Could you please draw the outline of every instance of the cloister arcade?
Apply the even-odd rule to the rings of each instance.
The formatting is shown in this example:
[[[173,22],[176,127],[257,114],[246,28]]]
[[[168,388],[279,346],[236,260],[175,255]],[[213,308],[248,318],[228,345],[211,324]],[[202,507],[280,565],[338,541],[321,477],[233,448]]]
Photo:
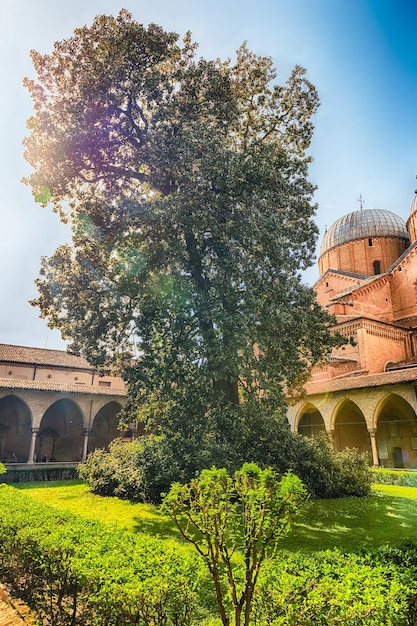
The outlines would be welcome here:
[[[118,430],[118,415],[125,402],[125,397],[116,398],[103,395],[39,392],[27,390],[9,390],[2,389],[0,393],[0,460],[8,462],[12,459],[19,463],[32,463],[44,460],[60,462],[83,462],[89,452],[97,448],[106,448],[113,439],[126,434]]]
[[[312,396],[289,409],[289,420],[293,430],[307,436],[316,436],[320,433],[327,433],[336,449],[355,448],[369,456],[370,465],[393,468],[417,468],[417,399],[414,385],[403,385],[379,387],[358,390],[349,390],[349,395],[343,392],[337,392]]]

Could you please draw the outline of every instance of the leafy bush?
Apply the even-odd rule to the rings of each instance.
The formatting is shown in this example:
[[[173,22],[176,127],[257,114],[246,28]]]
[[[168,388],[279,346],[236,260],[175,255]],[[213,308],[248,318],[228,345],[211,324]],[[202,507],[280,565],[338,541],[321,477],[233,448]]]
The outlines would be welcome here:
[[[272,467],[280,476],[290,470],[300,478],[314,498],[332,498],[369,495],[372,480],[366,457],[355,450],[335,451],[326,437],[307,438],[292,432],[286,421],[253,414],[248,411],[245,418],[234,424],[230,421],[225,437],[231,440],[220,445],[212,441],[220,438],[220,434],[211,430],[211,436],[201,437],[199,444],[181,436],[149,435],[130,443],[117,440],[111,444],[109,452],[98,450],[89,455],[85,464],[79,467],[79,474],[96,494],[113,495],[138,501],[160,502],[160,493],[167,492],[173,482],[187,483],[204,469],[214,466],[220,457],[223,466],[231,473],[235,471],[245,462],[255,462],[261,467]]]
[[[374,550],[363,555],[366,562],[373,567],[381,565],[391,570],[391,576],[395,576],[400,579],[407,588],[405,592],[405,598],[408,608],[408,620],[404,623],[409,624],[417,624],[417,543],[409,541],[401,545],[395,546],[384,545]]]
[[[302,480],[312,495],[318,498],[335,498],[355,496],[363,497],[370,494],[372,481],[372,477],[366,456],[353,449],[346,449],[339,452],[334,449],[326,435],[308,438],[303,438],[302,443],[298,448],[298,453],[291,468]]]
[[[161,493],[167,491],[178,474],[175,462],[164,445],[164,439],[151,435],[129,442],[124,442],[118,438],[109,445],[109,451],[102,449],[95,450],[87,458],[86,462],[78,467],[78,474],[89,486],[94,493],[105,496],[113,495],[121,498],[144,502],[159,502]]]
[[[228,602],[222,586],[222,572],[226,572],[230,602],[233,606],[235,626],[249,625],[253,598],[259,573],[265,561],[274,551],[277,539],[289,532],[292,519],[300,513],[305,503],[306,492],[300,480],[289,472],[280,481],[270,468],[262,470],[254,463],[247,463],[231,477],[225,469],[205,470],[187,485],[173,484],[163,503],[163,510],[174,522],[182,535],[204,559],[213,581],[219,612],[223,626],[229,626]],[[234,556],[235,549],[245,555],[243,573],[241,564]]]
[[[124,442],[120,439],[116,439],[109,445],[109,452],[103,449],[97,449],[89,455],[86,463],[78,466],[78,475],[88,483],[94,493],[106,496],[113,495],[123,498],[139,500],[143,499],[142,488],[143,483],[140,459],[138,457],[141,447],[139,441]]]

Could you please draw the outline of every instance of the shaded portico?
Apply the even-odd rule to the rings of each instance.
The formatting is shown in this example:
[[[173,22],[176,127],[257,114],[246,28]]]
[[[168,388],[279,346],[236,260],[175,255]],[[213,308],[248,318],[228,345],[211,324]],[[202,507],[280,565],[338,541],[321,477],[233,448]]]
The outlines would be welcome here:
[[[298,433],[299,433],[305,436],[315,436],[325,432],[325,424],[322,416],[319,410],[313,404],[306,404],[300,412],[297,427]]]
[[[20,462],[27,461],[29,448],[31,437],[31,426],[32,418],[29,406],[21,399],[15,395],[9,394],[0,399],[0,458],[4,463],[9,461]]]
[[[370,435],[367,426],[366,420],[363,413],[356,403],[348,399],[343,399],[336,408],[334,415],[333,429],[333,442],[337,450],[341,451],[346,448],[356,448],[359,452],[366,453],[372,462],[372,456]]]
[[[417,419],[416,414],[412,406],[402,397],[396,394],[390,393],[378,405],[376,411],[375,419],[377,427],[376,432],[379,462],[382,467],[401,468],[417,468]]]
[[[314,428],[310,421],[319,422],[318,414],[323,419],[324,427],[334,444],[336,449],[355,448],[367,454],[371,465],[376,466],[410,469],[417,468],[417,392],[415,371],[403,371],[401,372],[388,372],[383,375],[363,376],[353,379],[344,378],[306,385],[306,397],[288,405],[288,419],[291,427],[294,431],[314,436]]]

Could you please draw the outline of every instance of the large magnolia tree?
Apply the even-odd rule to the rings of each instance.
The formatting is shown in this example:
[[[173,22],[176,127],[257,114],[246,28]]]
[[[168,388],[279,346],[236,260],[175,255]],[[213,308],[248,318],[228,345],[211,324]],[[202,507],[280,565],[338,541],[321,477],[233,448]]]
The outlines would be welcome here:
[[[98,16],[90,27],[77,28],[72,37],[55,44],[52,54],[31,53],[38,79],[24,81],[33,98],[34,114],[28,121],[29,135],[25,140],[25,156],[35,171],[26,179],[39,203],[48,204],[73,226],[72,244],[59,247],[52,257],[43,259],[38,285],[40,314],[69,341],[70,350],[84,355],[99,369],[120,364],[130,385],[131,408],[174,431],[186,441],[198,421],[227,423],[226,415],[244,405],[270,411],[283,406],[284,391],[298,382],[307,368],[321,359],[332,343],[330,319],[317,303],[312,289],[304,285],[299,273],[312,263],[317,234],[312,199],[314,188],[307,178],[310,157],[306,154],[313,132],[311,119],[318,106],[318,96],[301,67],[295,67],[285,85],[275,85],[276,74],[270,58],[255,55],[243,44],[234,61],[209,61],[199,58],[189,35],[182,41],[155,24],[145,28],[124,10],[116,17]],[[173,414],[190,427],[180,435]]]

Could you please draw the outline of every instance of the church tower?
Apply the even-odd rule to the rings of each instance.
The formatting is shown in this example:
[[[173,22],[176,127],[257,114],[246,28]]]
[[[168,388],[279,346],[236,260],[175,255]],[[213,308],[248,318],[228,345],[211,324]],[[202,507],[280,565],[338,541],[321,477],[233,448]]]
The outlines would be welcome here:
[[[410,243],[414,243],[417,239],[417,191],[416,189],[414,198],[410,209],[410,213],[409,217],[407,221],[407,228],[409,235],[410,239]]]

